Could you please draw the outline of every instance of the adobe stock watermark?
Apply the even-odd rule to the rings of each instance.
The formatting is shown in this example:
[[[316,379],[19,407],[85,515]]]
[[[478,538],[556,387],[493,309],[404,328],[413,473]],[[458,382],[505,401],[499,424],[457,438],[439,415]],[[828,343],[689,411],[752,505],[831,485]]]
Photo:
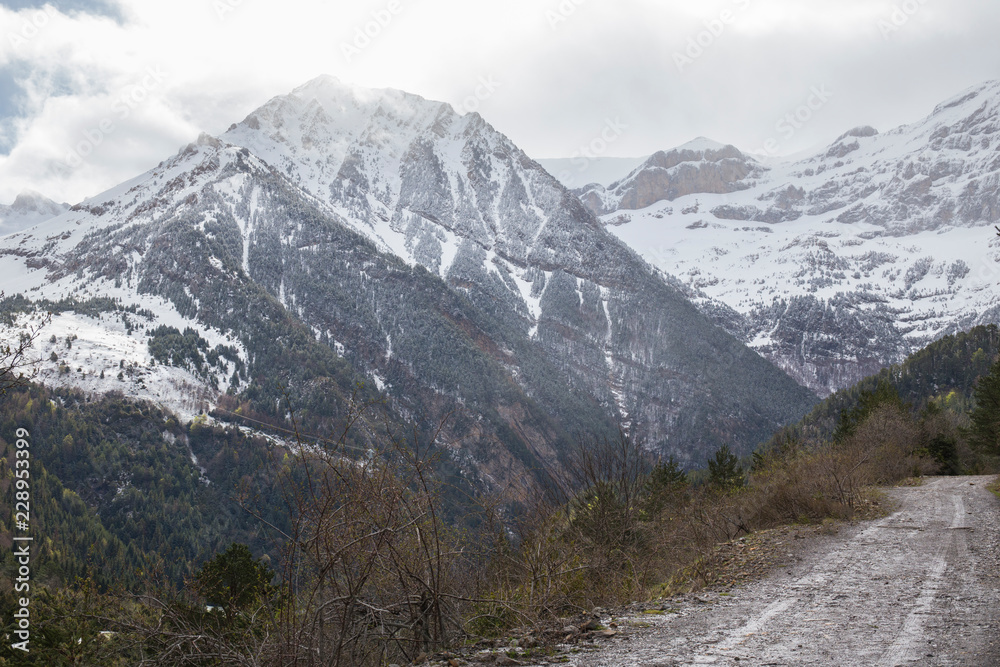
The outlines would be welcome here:
[[[922,6],[926,4],[928,0],[906,0],[900,4],[893,4],[892,11],[888,19],[883,18],[878,20],[877,25],[881,33],[884,40],[888,41],[892,35],[902,29],[920,10]]]
[[[554,31],[558,30],[562,23],[566,23],[576,12],[579,7],[586,4],[587,0],[562,0],[555,9],[546,10],[545,16],[552,30]]]
[[[825,106],[834,95],[825,84],[818,86],[812,86],[804,103],[778,119],[774,127],[779,134],[781,138],[772,137],[767,139],[762,147],[754,152],[770,156],[774,156],[778,154],[781,148],[781,140],[788,141],[813,118],[817,112]]]
[[[227,15],[233,12],[244,3],[245,0],[213,0],[213,8],[217,15],[220,21],[226,19]]]
[[[581,147],[570,156],[571,163],[576,169],[576,174],[570,170],[562,170],[557,179],[567,187],[572,187],[575,183],[577,176],[586,171],[594,160],[604,155],[612,145],[622,136],[629,127],[617,117],[613,119],[606,119],[603,129],[589,142]]]
[[[458,106],[457,109],[464,114],[466,114],[478,111],[482,103],[491,97],[503,84],[491,75],[486,76],[480,76],[472,94],[464,98]]]
[[[13,459],[14,463],[14,494],[13,518],[18,534],[13,535],[14,557],[16,564],[13,592],[20,595],[15,600],[13,637],[20,641],[11,642],[11,648],[28,654],[30,638],[31,545],[33,537],[29,535],[31,518],[31,467],[30,434],[26,428],[17,428],[15,433],[17,437]]]
[[[55,16],[57,12],[53,6],[47,4],[41,9],[31,12],[23,22],[20,28],[9,31],[7,37],[11,47],[16,48],[22,46],[39,35]]]
[[[348,64],[355,58],[361,55],[390,25],[402,10],[402,3],[398,0],[390,0],[384,8],[371,12],[371,19],[365,22],[363,26],[356,26],[352,42],[341,42],[340,46],[341,52]]]
[[[684,49],[673,53],[673,59],[679,73],[683,74],[684,70],[705,54],[726,31],[728,26],[735,24],[738,18],[738,13],[732,9],[722,9],[717,17],[703,21],[704,29],[689,38]],[[746,11],[751,5],[753,0],[731,0],[737,11]]]
[[[120,123],[126,121],[139,106],[146,101],[153,90],[161,85],[168,75],[157,66],[147,67],[145,74],[140,82],[127,88],[111,105],[112,114],[101,119],[96,126],[82,130],[82,139],[67,154],[62,166],[71,169],[79,167],[87,157],[103,144],[106,138],[117,130]]]

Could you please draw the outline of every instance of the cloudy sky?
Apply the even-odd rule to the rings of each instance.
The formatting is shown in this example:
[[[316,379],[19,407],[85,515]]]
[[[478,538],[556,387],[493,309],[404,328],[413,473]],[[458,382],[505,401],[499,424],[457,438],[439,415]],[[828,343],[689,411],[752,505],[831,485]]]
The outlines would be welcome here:
[[[924,117],[940,102],[982,81],[1000,78],[1000,4],[994,0],[454,0],[170,0],[14,0],[0,3],[0,203],[9,203],[19,191],[30,188],[72,204],[154,166],[203,131],[217,135],[271,97],[324,73],[366,87],[395,87],[477,111],[535,158],[568,157],[594,145],[607,156],[641,156],[703,135],[751,151],[787,154],[830,142],[849,128],[866,123],[883,130]],[[779,122],[793,113],[794,125]]]

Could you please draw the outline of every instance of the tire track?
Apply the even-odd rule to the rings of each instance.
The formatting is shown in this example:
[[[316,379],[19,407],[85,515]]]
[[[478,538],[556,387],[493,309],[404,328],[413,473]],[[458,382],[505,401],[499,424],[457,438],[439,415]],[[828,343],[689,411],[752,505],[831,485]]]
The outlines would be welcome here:
[[[678,614],[652,619],[644,617],[642,623],[656,625],[593,654],[572,659],[570,664],[593,667],[720,664],[733,665],[819,665],[895,667],[902,664],[1000,666],[996,637],[1000,632],[1000,504],[984,487],[992,478],[932,478],[920,487],[888,490],[900,506],[899,511],[874,523],[844,529],[840,535],[805,545],[802,563],[738,591],[734,596],[715,596],[711,605],[681,604]]]

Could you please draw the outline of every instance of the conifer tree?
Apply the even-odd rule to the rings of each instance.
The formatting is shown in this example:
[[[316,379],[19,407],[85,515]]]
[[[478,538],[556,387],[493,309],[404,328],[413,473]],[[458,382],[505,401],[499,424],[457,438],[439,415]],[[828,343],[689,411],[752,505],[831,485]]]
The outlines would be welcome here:
[[[217,555],[203,566],[195,578],[196,588],[206,599],[210,605],[222,607],[227,619],[231,622],[239,611],[264,602],[273,595],[274,589],[270,583],[274,576],[273,571],[263,562],[254,560],[250,550],[245,544],[233,543],[225,552]]]
[[[894,406],[903,409],[903,403],[895,386],[884,379],[880,379],[875,389],[862,391],[855,406],[849,410],[842,411],[834,437],[835,442],[843,443],[855,433],[860,425],[878,408],[884,405]]]
[[[716,453],[714,458],[708,460],[709,478],[710,484],[717,488],[724,490],[731,490],[742,487],[745,482],[745,475],[737,456],[729,449],[728,445],[723,445]]]
[[[1000,454],[1000,360],[991,369],[989,373],[979,379],[975,389],[974,396],[975,406],[970,413],[970,417],[972,424],[969,430],[970,443],[974,446],[989,454]]]

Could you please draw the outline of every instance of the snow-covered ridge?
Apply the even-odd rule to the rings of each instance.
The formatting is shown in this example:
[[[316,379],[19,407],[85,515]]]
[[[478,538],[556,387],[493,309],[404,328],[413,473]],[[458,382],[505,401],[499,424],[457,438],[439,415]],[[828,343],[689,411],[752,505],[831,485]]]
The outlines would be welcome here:
[[[563,232],[569,218],[562,205],[562,191],[557,181],[475,113],[460,115],[448,105],[396,90],[366,90],[343,84],[332,77],[319,77],[285,95],[272,99],[222,135],[224,141],[248,148],[335,212],[353,228],[411,264],[422,264],[446,279],[455,263],[469,254],[488,253],[510,267],[540,262],[565,263],[576,258],[562,256],[568,249],[552,237]],[[492,259],[484,264],[488,272],[495,263]]]
[[[809,408],[815,397],[708,321],[537,163],[475,113],[459,116],[450,106],[397,91],[365,91],[322,77],[268,102],[218,138],[203,136],[150,171],[80,204],[37,227],[6,237],[0,248],[0,268],[9,292],[36,301],[62,302],[59,324],[86,355],[58,366],[59,377],[95,390],[116,355],[141,378],[153,378],[163,364],[191,372],[210,408],[214,392],[254,385],[258,397],[276,372],[300,374],[302,391],[330,396],[327,383],[363,378],[398,401],[404,415],[463,407],[484,424],[478,456],[497,450],[497,433],[515,433],[528,452],[551,452],[572,428],[599,431],[621,421],[642,426],[651,443],[685,460],[699,459],[725,442],[742,452]],[[108,311],[149,309],[149,320],[99,337],[100,326],[118,327],[65,302],[117,298]],[[732,148],[705,144],[696,161],[713,164]],[[293,354],[308,360],[280,370]],[[130,335],[151,339],[131,348]],[[154,308],[142,304],[153,296],[164,300]],[[207,370],[193,347],[204,351]],[[309,404],[327,405],[318,395]]]
[[[701,307],[728,321],[730,328],[805,384],[823,393],[848,385],[866,373],[893,362],[940,336],[978,324],[1000,322],[1000,300],[995,286],[1000,280],[1000,248],[991,227],[1000,221],[1000,82],[989,82],[966,91],[941,104],[924,120],[881,133],[867,126],[852,129],[818,152],[799,160],[752,168],[729,193],[702,187],[672,199],[666,190],[647,192],[647,198],[660,200],[635,210],[606,196],[597,202],[581,192],[584,203],[600,213],[612,231],[654,265],[678,277]],[[622,182],[635,181],[635,171]]]
[[[236,350],[239,358],[246,361],[246,352],[232,332],[221,332],[188,315],[181,314],[172,302],[139,289],[140,268],[150,247],[119,242],[111,251],[97,240],[116,234],[125,239],[130,229],[155,226],[166,212],[193,208],[205,187],[214,180],[220,192],[237,190],[243,176],[233,168],[228,179],[218,180],[222,172],[235,161],[255,162],[260,170],[265,168],[255,159],[206,135],[150,171],[75,206],[37,226],[9,235],[0,246],[0,270],[2,287],[8,297],[19,294],[37,302],[88,304],[103,300],[116,304],[112,310],[95,314],[85,314],[60,308],[39,336],[34,348],[40,359],[40,380],[54,386],[76,386],[96,393],[117,390],[164,405],[186,419],[212,406],[219,393],[231,385],[235,366],[225,361],[197,376],[189,369],[157,365],[148,347],[149,334],[161,326],[193,330],[213,348],[222,345]],[[29,323],[23,320],[8,333],[24,331]],[[93,245],[98,256],[88,259],[89,246]]]

